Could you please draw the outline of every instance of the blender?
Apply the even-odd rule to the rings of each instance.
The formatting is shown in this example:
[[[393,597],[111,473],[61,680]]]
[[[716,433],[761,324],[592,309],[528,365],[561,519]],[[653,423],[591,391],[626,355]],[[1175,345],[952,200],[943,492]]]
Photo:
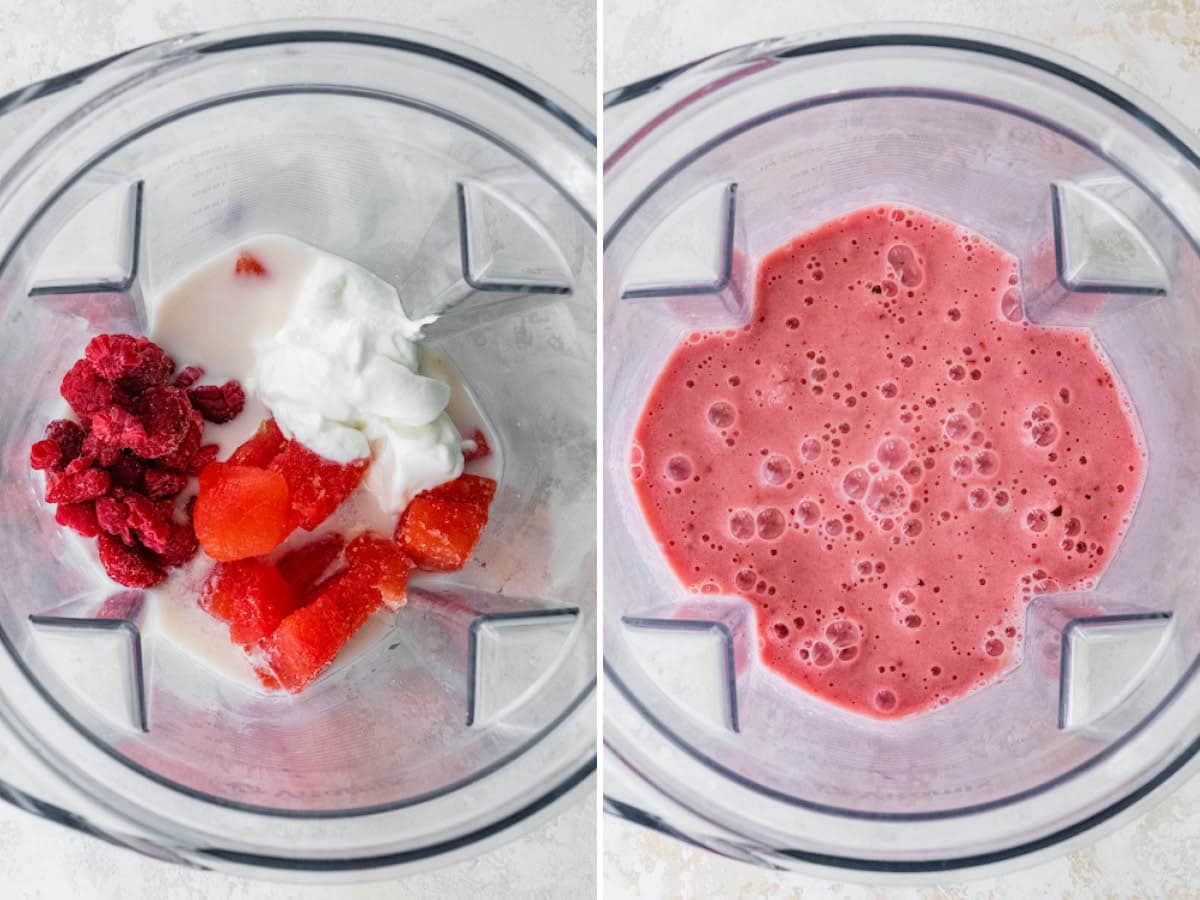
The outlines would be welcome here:
[[[737,860],[842,879],[929,880],[1029,864],[1097,836],[1185,777],[1200,746],[1200,565],[1191,549],[1200,430],[1191,411],[1200,376],[1200,150],[1195,139],[1142,97],[1069,58],[1004,36],[967,30],[897,25],[767,41],[733,49],[613,92],[607,97],[604,252],[604,596],[606,809]],[[1093,590],[1036,595],[1025,609],[1023,658],[1002,680],[933,712],[885,722],[845,712],[787,684],[759,660],[754,607],[739,597],[690,595],[673,576],[641,514],[628,475],[632,435],[649,389],[675,345],[691,331],[742,326],[752,312],[755,261],[787,240],[841,214],[878,202],[924,208],[983,235],[1018,258],[1026,315],[1037,324],[1088,328],[1119,374],[1144,429],[1148,459],[1145,486],[1125,539]]]
[[[307,881],[379,878],[480,853],[591,789],[595,764],[595,405],[594,136],[570,103],[498,60],[447,40],[372,23],[305,20],[191,35],[145,47],[29,87],[0,100],[0,308],[3,312],[4,511],[0,521],[8,564],[0,608],[0,795],[33,812],[167,861],[263,877]],[[28,466],[28,447],[56,411],[59,376],[94,333],[145,332],[162,289],[215,253],[249,236],[281,233],[351,259],[398,287],[409,317],[438,316],[426,331],[426,345],[455,372],[495,438],[502,467],[489,525],[470,565],[459,573],[413,579],[408,605],[350,662],[294,698],[255,692],[206,670],[155,631],[142,594],[94,584],[76,567]]]

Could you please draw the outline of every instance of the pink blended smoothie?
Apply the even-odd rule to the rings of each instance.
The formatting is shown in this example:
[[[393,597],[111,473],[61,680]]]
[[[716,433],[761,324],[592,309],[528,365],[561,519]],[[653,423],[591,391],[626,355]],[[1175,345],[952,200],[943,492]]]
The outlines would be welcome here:
[[[838,706],[877,718],[895,718],[929,710],[992,683],[1020,661],[1024,606],[1034,595],[1092,587],[1123,536],[1144,479],[1145,453],[1136,417],[1103,354],[1084,330],[1037,327],[1023,318],[1016,259],[976,234],[918,210],[881,205],[827,223],[767,255],[758,269],[754,317],[740,330],[691,334],[674,352],[648,397],[632,446],[630,472],[645,516],[679,580],[698,594],[738,594],[755,606],[764,663],[794,684]]]

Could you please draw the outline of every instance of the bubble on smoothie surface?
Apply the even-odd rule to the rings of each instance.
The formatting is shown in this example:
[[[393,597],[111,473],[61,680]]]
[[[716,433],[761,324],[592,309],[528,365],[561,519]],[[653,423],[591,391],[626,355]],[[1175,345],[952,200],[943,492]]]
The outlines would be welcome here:
[[[756,518],[757,535],[764,540],[774,540],[780,537],[786,529],[786,519],[782,511],[774,507],[767,507],[759,512]]]
[[[846,473],[842,481],[842,491],[846,497],[852,500],[861,500],[866,495],[871,478],[867,470],[862,467],[855,467]]]
[[[806,527],[810,527],[814,525],[819,521],[821,513],[819,504],[809,499],[806,499],[799,502],[797,506],[797,515],[802,525]]]
[[[792,465],[785,456],[774,454],[769,456],[763,461],[761,470],[762,474],[762,480],[767,484],[775,486],[786,484],[792,473]]]
[[[741,541],[747,541],[754,537],[756,530],[754,514],[747,510],[739,510],[731,514],[728,520],[729,533],[735,538]]]
[[[908,444],[902,439],[895,437],[887,437],[879,444],[876,451],[876,458],[882,465],[889,469],[898,469],[909,458],[910,452]]]
[[[897,475],[890,473],[883,473],[872,480],[864,502],[868,509],[880,516],[893,516],[901,512],[907,507],[909,500],[909,489],[907,483]]]
[[[956,413],[947,417],[944,428],[945,433],[948,438],[953,441],[961,441],[965,439],[971,431],[972,427],[972,423],[967,415],[962,413]]]
[[[805,439],[801,442],[799,450],[801,458],[810,462],[819,458],[821,454],[821,442],[815,438],[810,437]]]
[[[707,413],[707,420],[713,426],[720,429],[726,429],[733,425],[737,417],[736,409],[731,403],[724,401],[716,401],[709,406]]]
[[[672,480],[678,482],[688,481],[693,475],[693,465],[690,459],[686,456],[680,454],[668,458],[666,469],[668,477]]]

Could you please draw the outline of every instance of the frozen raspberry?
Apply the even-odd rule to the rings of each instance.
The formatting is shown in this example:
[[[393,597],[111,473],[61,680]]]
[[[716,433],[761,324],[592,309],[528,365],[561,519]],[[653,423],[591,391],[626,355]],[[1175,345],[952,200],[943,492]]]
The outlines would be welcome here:
[[[188,429],[183,439],[175,450],[165,456],[158,458],[155,462],[159,467],[182,471],[187,469],[192,458],[198,450],[201,444],[204,425],[203,420],[198,412],[190,407],[188,411],[189,419]]]
[[[80,455],[85,435],[84,429],[78,424],[68,419],[58,419],[50,422],[46,427],[44,437],[57,443],[62,452],[64,464]]]
[[[159,469],[150,469],[145,472],[144,481],[144,488],[146,495],[154,499],[160,499],[173,497],[179,494],[187,485],[187,475],[175,471]]]
[[[64,503],[57,506],[55,520],[58,524],[72,529],[85,537],[96,537],[100,531],[94,501],[85,501],[78,503]]]
[[[130,404],[128,410],[118,406],[112,406],[94,415],[92,425],[94,434],[108,445],[128,449],[145,459],[155,459],[169,455],[179,447],[185,438],[191,425],[190,405],[184,392],[180,389],[168,386],[156,386],[143,391]]]
[[[110,407],[126,399],[123,393],[98,373],[92,363],[86,359],[79,359],[64,376],[60,388],[60,393],[77,415],[86,422],[93,413]]]
[[[198,475],[207,465],[216,460],[220,447],[216,444],[208,444],[202,446],[193,454],[184,470],[188,475]]]
[[[77,503],[101,497],[108,492],[111,482],[110,474],[103,469],[85,468],[81,471],[46,472],[45,500],[50,503]],[[70,465],[76,465],[77,460]]]
[[[35,470],[48,470],[61,468],[63,453],[57,442],[51,439],[44,439],[32,444],[30,452],[30,467]]]
[[[477,428],[471,438],[475,445],[474,450],[464,450],[463,456],[465,462],[470,462],[490,456],[491,450],[489,445],[482,431]]]
[[[133,491],[123,491],[121,498],[129,510],[128,521],[143,545],[152,552],[161,553],[165,551],[171,534],[171,522],[160,507],[149,497]]]
[[[197,366],[188,366],[178,372],[174,378],[173,385],[182,389],[186,389],[192,387],[204,374],[204,369]]]
[[[117,465],[120,461],[123,454],[121,448],[108,443],[95,432],[89,432],[84,439],[82,446],[81,457],[90,457],[96,460],[100,466],[106,468]]]
[[[170,528],[170,535],[163,550],[158,554],[158,558],[162,565],[168,568],[180,567],[190,561],[198,553],[199,545],[192,526],[187,523],[172,522]]]
[[[261,277],[267,275],[267,270],[259,259],[247,251],[242,251],[239,255],[235,264],[235,274],[239,276],[253,277]]]
[[[141,490],[143,487],[147,464],[137,457],[126,453],[119,453],[119,458],[106,467],[112,477],[113,484],[133,490]],[[103,466],[102,457],[100,461]]]
[[[132,546],[136,542],[129,520],[129,508],[123,501],[111,496],[107,496],[96,499],[95,504],[95,510],[98,528],[104,532],[119,538],[128,546]]]
[[[192,406],[199,411],[206,420],[219,424],[230,421],[240,414],[245,405],[245,394],[240,384],[233,379],[220,386],[201,386],[190,389],[187,393]]]
[[[151,587],[166,578],[165,573],[145,550],[139,547],[127,547],[121,541],[109,534],[100,534],[97,539],[100,561],[109,577],[116,582],[125,586],[141,588]]]
[[[174,363],[158,345],[147,339],[126,334],[102,334],[93,338],[86,347],[85,356],[99,375],[131,393],[137,393],[153,386],[165,384],[174,369]]]

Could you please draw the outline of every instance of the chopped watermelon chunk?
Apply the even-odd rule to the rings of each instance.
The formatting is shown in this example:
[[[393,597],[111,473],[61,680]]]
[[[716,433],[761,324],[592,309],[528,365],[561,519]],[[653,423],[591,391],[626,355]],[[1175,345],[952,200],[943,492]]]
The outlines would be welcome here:
[[[341,534],[332,533],[295,548],[284,555],[278,562],[278,568],[280,573],[298,595],[302,597],[307,594],[341,553],[347,542]]]
[[[397,609],[405,604],[408,577],[414,565],[394,541],[370,532],[364,532],[353,539],[346,548],[345,559],[352,570],[361,574],[382,593],[384,602],[392,609]]]
[[[326,519],[359,485],[369,465],[369,459],[363,458],[344,465],[325,459],[294,440],[286,443],[282,450],[269,464],[269,470],[282,474],[289,489],[292,507],[301,527],[310,531]]]
[[[493,479],[471,474],[463,474],[457,478],[424,492],[420,495],[453,502],[479,505],[486,508],[493,500],[497,485]]]
[[[480,429],[476,429],[471,438],[475,445],[474,450],[464,450],[463,456],[465,462],[470,462],[490,456],[491,450],[484,434]]]
[[[401,516],[395,536],[400,547],[418,568],[431,571],[456,571],[465,565],[478,541],[488,518],[487,508],[476,504],[458,503],[422,494],[412,501]]]
[[[249,559],[215,565],[200,597],[200,606],[216,617],[229,623],[231,640],[244,646],[249,646],[270,635],[285,617],[297,608],[296,594],[274,565],[260,559]]]
[[[280,474],[258,468],[215,462],[204,468],[199,477],[199,491],[193,514],[196,537],[207,554],[214,559],[226,562],[266,554],[280,544],[295,527],[287,482]]]
[[[265,468],[283,447],[287,440],[273,418],[262,421],[255,434],[235,450],[228,460],[230,464]]]
[[[352,570],[345,570],[320,584],[316,598],[286,617],[271,635],[258,645],[269,671],[287,691],[294,693],[302,691],[333,659],[341,648],[382,602],[381,592]]]

